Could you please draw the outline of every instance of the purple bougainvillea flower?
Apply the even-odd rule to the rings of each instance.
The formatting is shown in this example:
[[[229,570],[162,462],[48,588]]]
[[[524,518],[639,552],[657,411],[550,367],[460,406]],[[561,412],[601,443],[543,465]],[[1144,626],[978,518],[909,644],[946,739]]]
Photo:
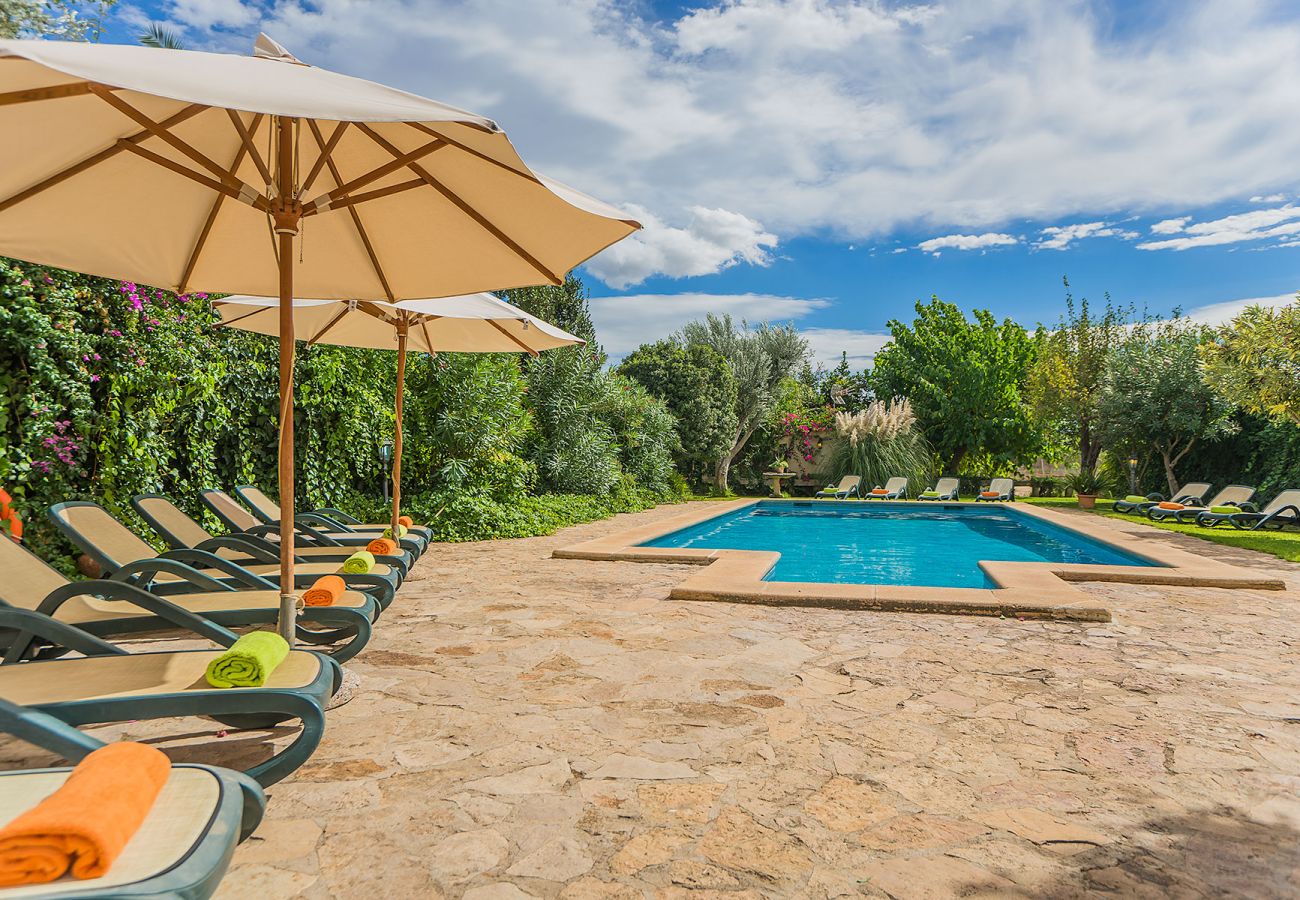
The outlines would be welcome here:
[[[88,380],[93,383],[100,381],[100,375],[91,375]]]

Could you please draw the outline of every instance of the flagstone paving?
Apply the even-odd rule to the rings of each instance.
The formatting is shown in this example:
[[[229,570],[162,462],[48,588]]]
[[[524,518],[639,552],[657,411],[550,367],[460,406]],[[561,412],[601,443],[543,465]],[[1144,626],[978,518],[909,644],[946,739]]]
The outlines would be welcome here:
[[[1300,565],[1119,522],[1140,541],[1166,541],[1288,578],[1288,592],[1083,584],[1116,612],[1106,625],[684,603],[664,599],[690,567],[550,559],[550,550],[677,513],[669,506],[535,539],[434,547],[378,626],[372,645],[350,664],[362,680],[355,700],[329,713],[329,730],[313,761],[270,791],[269,815],[256,836],[239,849],[219,896],[233,898],[410,897],[737,900],[764,897],[1293,897],[1300,890]],[[174,758],[240,763],[291,733],[218,733],[210,722],[194,720],[167,728],[144,722],[97,729],[106,738],[156,739]],[[47,758],[13,742],[0,746],[0,767],[45,763]]]

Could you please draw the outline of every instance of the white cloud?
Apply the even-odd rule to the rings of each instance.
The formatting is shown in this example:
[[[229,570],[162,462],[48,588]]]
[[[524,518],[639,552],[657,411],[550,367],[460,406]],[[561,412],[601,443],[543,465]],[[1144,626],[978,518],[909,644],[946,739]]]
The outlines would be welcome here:
[[[800,329],[800,333],[808,340],[814,361],[829,368],[839,364],[842,353],[847,353],[848,361],[852,369],[868,368],[877,352],[892,338],[888,332],[872,332],[849,329],[810,327]]]
[[[1287,200],[1287,195],[1280,193],[1265,195],[1257,195],[1250,197],[1250,202],[1255,203],[1280,203]]]
[[[612,246],[587,263],[585,268],[612,288],[621,289],[638,283],[655,274],[682,277],[712,274],[741,262],[763,266],[770,262],[769,251],[777,245],[777,237],[764,231],[760,224],[741,214],[722,209],[691,208],[692,218],[684,228],[666,225],[646,209],[631,207],[628,211],[644,224],[644,230]]]
[[[1296,293],[1274,296],[1242,299],[1220,302],[1196,307],[1187,311],[1186,316],[1193,321],[1210,325],[1220,325],[1226,323],[1247,307],[1254,305],[1273,307],[1286,306],[1296,302]]]
[[[1190,217],[1174,220],[1183,223],[1179,228],[1160,233],[1175,233],[1180,236],[1156,241],[1149,241],[1137,244],[1138,250],[1173,250],[1180,251],[1198,247],[1215,246],[1300,234],[1300,207],[1289,205],[1232,215],[1209,221],[1189,224]]]
[[[1042,228],[1040,239],[1034,243],[1035,248],[1044,249],[1064,250],[1080,239],[1098,237],[1119,237],[1127,240],[1137,238],[1138,234],[1102,221]]]
[[[917,249],[936,255],[943,249],[967,250],[984,249],[990,247],[1014,245],[1020,242],[1018,238],[1007,234],[990,232],[976,235],[954,234],[929,239],[918,244]]]
[[[709,313],[720,315],[729,314],[737,320],[743,319],[753,324],[765,321],[776,323],[796,321],[815,311],[832,305],[825,299],[807,299],[754,293],[733,295],[683,293],[658,295],[654,294],[596,298],[590,300],[591,314],[600,342],[611,357],[620,358],[642,344],[668,337],[689,322],[702,319]]]
[[[665,22],[651,18],[653,5],[602,0],[313,0],[169,0],[162,13],[188,26],[190,44],[245,51],[260,26],[306,61],[372,78],[487,114],[504,124],[524,158],[563,181],[614,203],[638,205],[683,231],[694,207],[731,212],[783,240],[813,233],[860,241],[903,230],[971,234],[1007,230],[1009,222],[1110,219],[1149,209],[1189,209],[1295,189],[1300,130],[1294,126],[1295,84],[1300,83],[1300,20],[1267,3],[1164,4],[1143,19],[1140,40],[1115,37],[1111,19],[1086,2],[946,0],[922,8],[867,0],[714,0]],[[742,250],[710,255],[714,267],[751,261]],[[617,279],[672,261],[651,253]]]
[[[1151,232],[1155,234],[1174,234],[1183,231],[1187,223],[1192,220],[1190,216],[1181,216],[1183,217],[1172,218],[1159,221],[1153,224],[1150,228]]]

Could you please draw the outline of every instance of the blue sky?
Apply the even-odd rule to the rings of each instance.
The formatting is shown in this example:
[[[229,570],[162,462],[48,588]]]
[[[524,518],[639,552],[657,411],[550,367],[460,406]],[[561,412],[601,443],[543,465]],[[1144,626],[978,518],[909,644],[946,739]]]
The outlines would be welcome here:
[[[751,319],[795,320],[827,363],[844,349],[861,365],[884,339],[885,323],[930,294],[1033,324],[1059,316],[1067,275],[1076,296],[1115,298],[1161,314],[1178,307],[1208,321],[1220,320],[1252,298],[1280,303],[1300,289],[1300,6],[1277,1],[938,0],[930,3],[810,0],[750,0],[692,4],[610,3],[593,0],[134,0],[121,0],[106,40],[133,41],[148,21],[167,24],[192,48],[244,52],[262,29],[309,62],[379,80],[497,118],[534,167],[637,214],[647,229],[583,266],[602,340],[616,356],[712,310]]]

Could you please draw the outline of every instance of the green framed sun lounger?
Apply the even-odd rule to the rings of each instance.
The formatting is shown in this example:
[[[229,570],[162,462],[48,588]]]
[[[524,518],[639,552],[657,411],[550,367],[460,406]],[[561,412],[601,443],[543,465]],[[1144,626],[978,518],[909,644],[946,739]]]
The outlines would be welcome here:
[[[1173,520],[1182,523],[1194,523],[1201,512],[1212,511],[1229,514],[1241,511],[1247,507],[1254,508],[1250,502],[1254,496],[1255,488],[1243,485],[1228,485],[1207,502],[1186,502],[1183,509],[1173,509],[1163,508],[1158,501],[1146,508],[1145,513],[1153,521]]]
[[[860,498],[861,477],[856,475],[845,475],[838,484],[829,485],[823,490],[817,492],[815,496],[819,498],[825,498],[846,499],[851,496]]]
[[[264,522],[226,492],[215,489],[206,489],[200,492],[200,500],[232,534],[246,534],[278,541],[279,524]],[[338,530],[336,524],[324,525],[314,517],[298,515],[295,524],[298,545],[321,546],[338,546],[363,548],[375,537],[375,533]],[[409,534],[398,541],[402,549],[417,560],[426,546],[423,539]]]
[[[975,502],[1011,502],[1014,498],[1014,480],[1010,478],[995,478],[990,481],[988,488],[978,493],[975,498]]]
[[[1114,511],[1124,513],[1144,513],[1153,506],[1161,502],[1177,502],[1186,505],[1194,505],[1205,506],[1204,497],[1213,486],[1209,483],[1190,483],[1182,486],[1170,499],[1157,492],[1149,494],[1140,500],[1128,497],[1116,500],[1113,506]]]
[[[208,898],[214,894],[229,865],[236,846],[252,834],[263,818],[267,798],[259,783],[241,773],[222,767],[174,762],[168,779],[139,830],[105,875],[92,879],[61,879],[49,884],[0,889],[0,900],[11,897],[26,900],[85,900],[109,897],[131,900],[162,900],[166,898]],[[29,740],[75,763],[105,744],[48,715],[0,700],[0,731]],[[72,768],[47,768],[0,772],[0,826],[42,801],[64,783]]]
[[[202,636],[221,646],[229,646],[238,637],[227,628],[275,624],[279,611],[279,592],[275,590],[237,590],[227,587],[211,591],[157,596],[136,585],[108,579],[71,582],[11,539],[0,541],[0,606],[36,611],[100,637],[110,638],[145,632],[178,632]],[[299,615],[297,638],[313,645],[340,644],[331,654],[340,662],[351,658],[367,644],[379,606],[373,598],[363,592],[349,591],[330,607],[306,607]],[[49,656],[56,648],[37,646],[21,652],[38,659]],[[13,649],[0,637],[0,654]]]
[[[132,508],[174,549],[194,549],[207,550],[241,565],[279,562],[278,544],[262,536],[244,532],[215,537],[197,521],[183,511],[168,496],[157,494],[140,494],[132,498]],[[303,544],[295,543],[295,562],[344,562],[359,546]],[[375,555],[375,560],[397,569],[404,580],[414,557],[400,549],[396,555]]]
[[[208,664],[222,652],[218,650],[130,653],[87,632],[30,610],[0,608],[0,630],[32,635],[34,639],[81,654],[77,657],[0,663],[0,700],[52,716],[70,726],[186,716],[210,717],[233,728],[269,728],[296,717],[303,727],[293,743],[245,772],[265,787],[287,776],[307,760],[322,738],[325,723],[324,704],[341,685],[342,673],[337,661],[313,651],[293,649],[261,687],[218,689],[208,685],[204,676]]]
[[[61,532],[95,561],[105,575],[115,580],[133,583],[160,595],[217,590],[226,587],[278,590],[279,561],[241,566],[208,551],[189,549],[158,552],[99,505],[88,501],[70,501],[49,507],[50,518]],[[400,582],[400,575],[389,566],[378,564],[367,574],[342,575],[349,588],[368,592],[384,607],[391,603]],[[306,562],[295,566],[296,587],[306,589],[323,575],[338,574],[339,564]]]
[[[1207,511],[1200,512],[1196,518],[1196,524],[1207,527],[1213,527],[1225,523],[1242,530],[1281,530],[1289,526],[1300,526],[1300,489],[1288,489],[1280,493],[1261,510],[1243,509],[1235,513]]]
[[[364,523],[340,510],[326,507],[297,513],[295,519],[319,520],[323,526],[333,526],[336,530],[356,532],[381,532],[390,527],[389,523]],[[276,524],[281,520],[280,506],[255,485],[244,484],[234,487],[235,494],[259,519],[268,524]],[[427,545],[432,539],[432,531],[424,526],[414,525],[409,528],[408,533],[423,541]]]
[[[908,478],[899,476],[889,478],[882,489],[883,493],[878,493],[874,490],[863,493],[861,499],[891,500],[906,499],[908,486]]]
[[[937,480],[933,488],[918,495],[917,499],[921,501],[959,501],[959,479],[955,477],[944,477]]]

